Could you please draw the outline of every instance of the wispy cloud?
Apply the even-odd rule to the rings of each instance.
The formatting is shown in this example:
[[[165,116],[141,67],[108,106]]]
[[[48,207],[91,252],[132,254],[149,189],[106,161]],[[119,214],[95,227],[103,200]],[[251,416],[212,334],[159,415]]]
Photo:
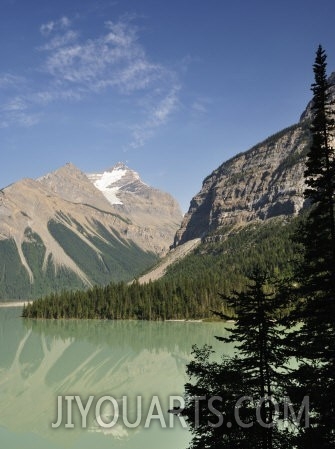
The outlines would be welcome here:
[[[41,66],[37,68],[44,81],[37,90],[34,81],[24,94],[16,95],[14,87],[19,79],[12,75],[0,75],[0,87],[11,85],[13,89],[13,95],[2,108],[0,120],[5,124],[14,123],[29,126],[36,124],[40,115],[36,111],[54,102],[65,101],[80,101],[94,95],[109,94],[127,98],[137,112],[138,122],[128,124],[129,134],[129,147],[136,148],[142,146],[153,134],[158,127],[163,126],[178,107],[180,86],[176,72],[165,65],[151,59],[140,41],[139,31],[131,16],[125,16],[117,21],[107,21],[101,34],[93,38],[84,38],[81,32],[74,28],[72,20],[64,16],[58,20],[42,24],[39,30],[44,41],[38,48],[41,59]]]
[[[52,38],[48,43],[44,44],[41,48],[41,50],[53,50],[61,47],[75,41],[76,40],[78,36],[77,32],[76,32],[72,30],[68,30],[62,35],[58,35]]]
[[[153,135],[157,128],[165,124],[173,113],[179,106],[179,102],[178,93],[181,88],[177,85],[171,87],[171,89],[159,102],[157,105],[153,106],[149,112],[146,120],[141,123],[134,126],[132,130],[132,139],[130,143],[130,148],[138,148],[144,145]]]
[[[60,82],[93,91],[97,91],[109,88],[117,88],[122,94],[149,88],[154,82],[162,81],[168,77],[168,70],[161,65],[150,61],[143,47],[138,42],[137,28],[128,21],[115,22],[109,21],[105,23],[105,33],[94,39],[80,40],[79,35],[76,31],[68,29],[63,33],[54,33],[50,31],[47,36],[49,40],[40,48],[46,52],[46,60],[44,66],[45,71]]]
[[[71,21],[65,16],[60,19],[56,21],[50,21],[47,23],[41,25],[40,30],[41,34],[44,36],[49,36],[52,32],[66,29],[66,28],[70,27],[71,23]]]
[[[23,98],[19,97],[15,97],[8,102],[4,104],[3,109],[3,110],[8,111],[22,111],[27,109],[27,107],[26,103]]]
[[[8,73],[0,74],[0,89],[2,92],[2,101],[0,105],[0,128],[7,128],[13,125],[18,125],[24,127],[31,127],[38,123],[40,114],[31,109],[31,103],[28,99],[29,82],[24,77],[15,75]]]
[[[2,73],[4,74],[0,74],[0,89],[2,88],[15,87],[13,86],[23,85],[21,84],[25,81],[24,80],[22,77],[18,76],[8,73]]]
[[[15,97],[6,103],[1,107],[0,122],[0,127],[5,128],[9,127],[13,123],[19,124],[20,126],[27,127],[33,126],[37,123],[39,119],[38,114],[31,113],[26,102],[23,98],[19,97]]]
[[[179,87],[175,85],[165,98],[164,97],[157,107],[154,108],[151,121],[154,126],[158,126],[166,121],[169,116],[177,107],[179,101],[178,96]]]
[[[203,114],[208,112],[208,109],[206,105],[204,105],[204,103],[198,100],[197,100],[193,102],[192,106],[192,110],[196,112],[197,113]]]

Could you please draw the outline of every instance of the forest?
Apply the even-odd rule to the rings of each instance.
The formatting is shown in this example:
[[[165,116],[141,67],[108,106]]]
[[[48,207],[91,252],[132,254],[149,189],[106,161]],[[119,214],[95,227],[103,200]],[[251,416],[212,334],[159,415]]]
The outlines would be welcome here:
[[[252,224],[228,234],[224,241],[213,243],[204,243],[192,254],[170,267],[164,277],[159,280],[142,285],[135,281],[130,284],[124,282],[112,283],[104,287],[96,286],[88,290],[66,291],[53,293],[35,301],[23,309],[23,317],[52,319],[65,318],[92,319],[128,319],[151,320],[184,319],[215,319],[212,310],[224,311],[226,307],[225,302],[220,300],[219,293],[227,294],[233,289],[243,290],[247,284],[248,276],[252,271],[255,264],[260,268],[269,272],[273,277],[280,278],[287,276],[291,271],[297,252],[289,237],[302,219],[293,218],[289,219],[274,218],[265,223]]]

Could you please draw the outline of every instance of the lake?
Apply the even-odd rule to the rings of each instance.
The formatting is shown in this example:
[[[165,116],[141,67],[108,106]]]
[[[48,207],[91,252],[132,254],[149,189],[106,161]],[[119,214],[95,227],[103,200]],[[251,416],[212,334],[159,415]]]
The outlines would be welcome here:
[[[210,344],[221,353],[225,346],[213,337],[226,334],[222,323],[173,322],[104,321],[61,320],[57,321],[27,320],[20,319],[21,307],[3,307],[0,311],[0,447],[6,449],[80,449],[92,448],[155,449],[186,448],[191,438],[189,431],[184,428],[178,417],[168,413],[172,396],[182,396],[184,384],[188,379],[185,372],[186,365],[191,359],[192,345]],[[80,404],[87,413],[85,423],[79,410]],[[61,424],[56,425],[62,416]]]

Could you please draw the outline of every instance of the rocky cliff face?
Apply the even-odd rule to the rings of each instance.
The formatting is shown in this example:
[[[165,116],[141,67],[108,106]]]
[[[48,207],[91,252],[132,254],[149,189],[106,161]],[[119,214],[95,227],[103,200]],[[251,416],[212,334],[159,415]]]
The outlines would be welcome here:
[[[114,203],[82,172],[72,164],[67,165],[36,180],[25,179],[0,190],[0,298],[22,298],[35,297],[46,292],[66,288],[74,288],[106,283],[123,279],[128,280],[142,271],[168,250],[181,218],[181,213],[177,204],[170,196],[144,185],[137,174],[136,182],[140,188],[135,189],[134,180],[130,183],[120,179],[116,189],[120,191],[120,200]],[[149,211],[148,201],[152,201],[153,216],[153,220],[143,218]],[[133,207],[131,201],[127,204],[129,198],[137,205]],[[165,212],[171,207],[171,215]],[[127,169],[129,178],[131,170]],[[151,195],[151,190],[156,193]]]
[[[203,182],[202,189],[191,201],[188,212],[184,217],[182,224],[175,236],[175,246],[195,238],[203,238],[207,236],[207,241],[222,237],[227,229],[237,225],[241,225],[254,221],[263,221],[276,216],[289,216],[296,215],[305,205],[303,193],[305,188],[304,181],[305,159],[310,146],[310,133],[309,129],[312,112],[313,101],[311,100],[300,118],[299,123],[281,131],[265,140],[261,143],[223,163],[220,167],[213,171]],[[335,104],[335,71],[328,77],[331,99]]]
[[[180,225],[182,218],[182,214],[179,206],[175,199],[169,194],[154,188],[144,183],[140,178],[138,173],[130,169],[124,163],[119,163],[102,173],[87,175],[96,188],[100,190],[108,201],[118,213],[127,218],[132,222],[137,224],[139,228],[133,228],[129,227],[127,236],[136,240],[136,236],[139,232],[144,239],[151,240],[154,249],[159,255],[163,255],[173,242],[173,238],[176,230]]]
[[[244,153],[240,154],[225,162],[204,180],[201,191],[192,199],[188,212],[183,219],[181,227],[177,232],[175,238],[175,245],[181,244],[191,239],[222,233],[229,227],[246,223],[257,220],[265,220],[275,216],[296,215],[304,205],[303,193],[304,189],[304,158],[309,146],[310,138],[307,121],[303,121],[274,135]]]

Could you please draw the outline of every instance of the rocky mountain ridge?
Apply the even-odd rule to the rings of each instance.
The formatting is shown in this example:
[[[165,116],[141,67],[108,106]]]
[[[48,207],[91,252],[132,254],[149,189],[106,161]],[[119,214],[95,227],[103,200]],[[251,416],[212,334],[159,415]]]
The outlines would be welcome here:
[[[313,101],[311,100],[302,114],[298,123],[271,136],[247,151],[237,155],[222,164],[203,181],[202,187],[198,194],[191,200],[189,210],[185,215],[180,228],[175,235],[174,245],[177,246],[195,238],[201,238],[209,241],[224,237],[227,230],[233,227],[239,227],[254,221],[262,222],[273,217],[295,216],[306,205],[303,194],[305,187],[304,181],[305,159],[311,143],[310,124]],[[328,77],[331,101],[335,103],[335,71]]]
[[[71,163],[36,180],[24,179],[0,190],[0,298],[27,298],[62,288],[74,288],[107,283],[112,280],[130,279],[142,271],[168,250],[181,219],[181,214],[178,204],[171,196],[145,185],[133,171],[123,166],[123,174],[126,178],[124,183],[118,178],[118,188],[122,193],[122,200],[114,204],[97,188],[89,177]],[[153,210],[153,220],[143,219],[151,205]],[[136,181],[143,189],[134,189],[128,182],[130,178]],[[105,172],[113,176],[120,169],[120,165]]]
[[[238,226],[254,221],[260,221],[279,216],[288,216],[297,215],[305,204],[303,195],[304,189],[304,157],[308,150],[310,142],[309,124],[307,119],[302,119],[299,123],[277,133],[244,153],[239,154],[224,163],[210,174],[203,182],[201,190],[192,200],[188,211],[185,215],[182,224],[175,237],[175,246],[195,238],[208,238],[212,235],[224,233],[227,228]]]
[[[122,198],[124,192],[138,193],[153,189],[142,181],[138,173],[130,169],[123,163],[120,162],[111,168],[101,173],[87,174],[87,176],[98,190],[100,190],[109,202],[113,205],[124,205]]]
[[[138,224],[144,229],[159,229],[162,239],[169,241],[171,245],[173,241],[171,237],[180,224],[182,217],[180,209],[178,204],[172,196],[148,185],[141,180],[138,173],[129,169],[124,163],[118,163],[113,168],[100,173],[86,175],[97,189],[101,191],[105,197],[117,212],[128,218]],[[167,248],[165,245],[163,253]]]

